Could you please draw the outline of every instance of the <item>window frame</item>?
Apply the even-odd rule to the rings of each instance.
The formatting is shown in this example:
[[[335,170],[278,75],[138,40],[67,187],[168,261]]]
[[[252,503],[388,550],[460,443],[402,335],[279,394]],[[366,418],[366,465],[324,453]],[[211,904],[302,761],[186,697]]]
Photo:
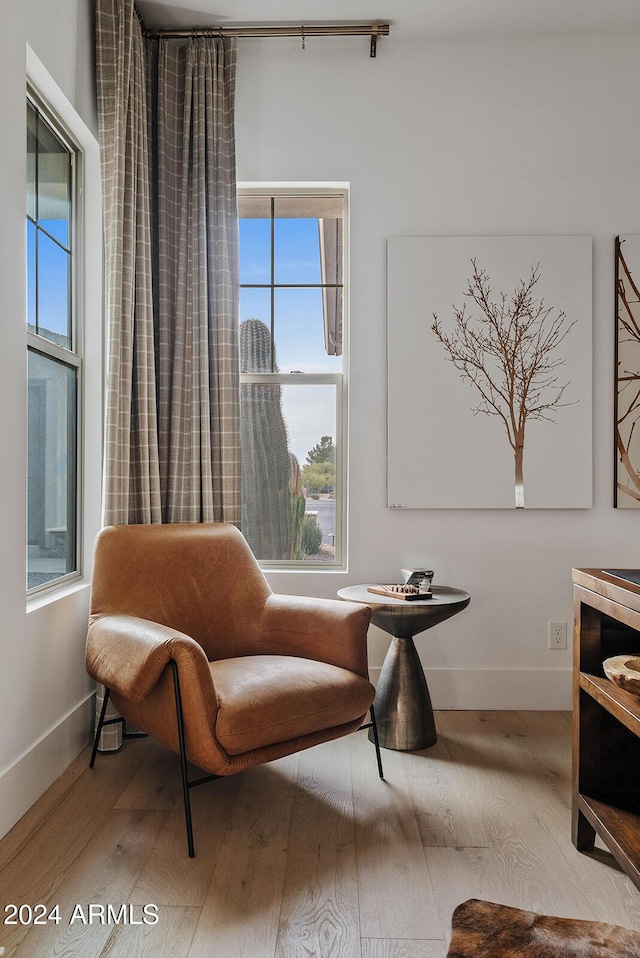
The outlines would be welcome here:
[[[56,110],[38,90],[32,81],[27,79],[25,107],[29,102],[70,153],[70,185],[69,248],[70,264],[68,284],[70,303],[69,329],[70,349],[28,329],[28,313],[25,317],[27,363],[29,352],[36,353],[75,371],[76,377],[75,400],[75,423],[73,477],[75,490],[74,513],[74,551],[75,559],[74,568],[44,583],[25,589],[28,601],[53,592],[83,579],[84,479],[84,364],[83,360],[84,330],[81,318],[83,314],[84,238],[84,182],[85,160],[83,147]],[[25,531],[25,544],[28,550],[28,525]],[[25,573],[28,577],[29,568],[27,552]],[[26,212],[25,223],[34,221]],[[25,463],[26,476],[28,481],[28,463]],[[28,420],[28,396],[25,400]]]
[[[240,373],[240,384],[298,385],[302,386],[329,385],[335,388],[335,445],[336,455],[335,524],[335,556],[331,562],[300,559],[286,560],[274,560],[258,559],[260,567],[269,572],[321,572],[330,573],[346,571],[348,558],[348,398],[349,330],[349,185],[345,183],[326,182],[308,183],[238,182],[237,196],[290,197],[310,197],[330,196],[342,198],[343,218],[342,333],[342,368],[341,372],[311,373],[298,372]],[[271,283],[240,283],[241,288],[269,288],[273,310],[274,291],[279,288],[322,288],[324,284],[305,284],[277,283],[272,269]],[[271,248],[272,262],[275,251]]]

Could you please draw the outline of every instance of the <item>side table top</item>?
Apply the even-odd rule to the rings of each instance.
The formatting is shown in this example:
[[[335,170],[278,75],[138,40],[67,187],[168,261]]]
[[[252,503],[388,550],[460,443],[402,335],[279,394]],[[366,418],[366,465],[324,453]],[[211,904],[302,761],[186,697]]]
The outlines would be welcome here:
[[[425,606],[434,606],[464,603],[468,603],[470,599],[470,594],[463,590],[448,586],[432,586],[433,597],[429,599],[422,599],[409,601],[391,596],[385,596],[368,591],[368,585],[375,586],[380,585],[375,583],[370,583],[347,586],[337,591],[337,595],[343,600],[362,603],[371,606],[400,607],[408,609]]]

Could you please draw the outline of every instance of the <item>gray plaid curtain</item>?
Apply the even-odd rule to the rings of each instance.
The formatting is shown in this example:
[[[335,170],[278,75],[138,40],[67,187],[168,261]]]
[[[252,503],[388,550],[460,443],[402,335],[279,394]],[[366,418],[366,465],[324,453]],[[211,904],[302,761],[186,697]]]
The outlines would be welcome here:
[[[234,135],[235,41],[217,38],[190,39],[177,45],[174,41],[144,41],[133,0],[97,0],[97,68],[105,227],[107,334],[108,338],[104,524],[163,522],[240,521],[238,314],[238,250]]]
[[[157,222],[157,338],[158,416],[161,494],[164,522],[240,521],[239,365],[238,346],[238,228],[235,173],[234,102],[236,44],[220,38],[197,38],[177,46],[170,41],[152,42],[152,68],[157,167],[154,181]]]
[[[145,40],[133,0],[96,0],[98,110],[103,182],[107,349],[103,524],[224,521],[240,523],[239,367],[238,356],[238,235],[235,171],[234,109],[236,41],[218,38],[194,38],[179,42]],[[120,739],[113,726],[103,734],[103,745]]]

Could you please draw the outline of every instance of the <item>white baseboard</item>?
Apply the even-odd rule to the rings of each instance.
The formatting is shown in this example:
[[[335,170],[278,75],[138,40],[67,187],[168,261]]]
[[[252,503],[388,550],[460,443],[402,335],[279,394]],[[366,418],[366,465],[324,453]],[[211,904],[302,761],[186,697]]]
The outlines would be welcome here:
[[[32,746],[0,773],[0,838],[6,834],[44,792],[63,772],[91,739],[94,711],[95,693],[90,693],[54,727],[50,729]]]
[[[453,710],[570,710],[572,706],[572,673],[570,669],[543,670],[538,669],[428,669],[425,671],[434,709]],[[371,681],[376,686],[381,668],[370,668]]]

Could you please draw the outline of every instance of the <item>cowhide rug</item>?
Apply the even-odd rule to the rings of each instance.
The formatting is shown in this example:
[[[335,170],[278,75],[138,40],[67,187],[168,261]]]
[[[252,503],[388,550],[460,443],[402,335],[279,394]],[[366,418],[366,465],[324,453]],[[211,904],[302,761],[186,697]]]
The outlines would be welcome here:
[[[640,958],[640,933],[621,927],[593,921],[552,917],[503,905],[471,899],[456,907],[452,917],[452,936],[447,958]]]

